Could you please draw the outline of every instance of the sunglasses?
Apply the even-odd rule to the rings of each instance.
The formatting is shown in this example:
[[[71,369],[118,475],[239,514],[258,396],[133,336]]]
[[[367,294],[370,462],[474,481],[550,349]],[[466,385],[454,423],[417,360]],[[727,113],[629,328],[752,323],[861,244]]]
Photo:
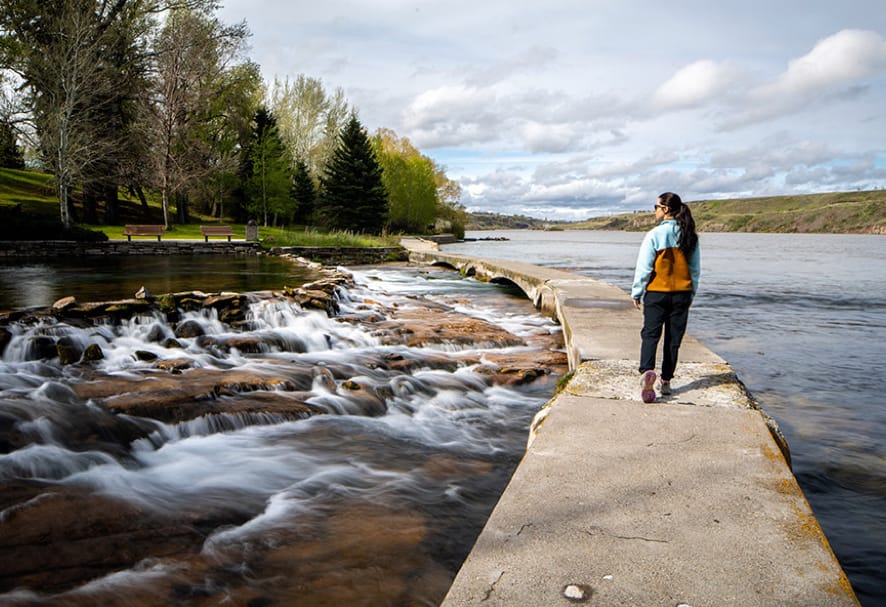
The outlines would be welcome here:
[[[654,208],[655,209],[661,208],[664,209],[668,209],[668,206],[666,205],[660,204],[656,204]]]

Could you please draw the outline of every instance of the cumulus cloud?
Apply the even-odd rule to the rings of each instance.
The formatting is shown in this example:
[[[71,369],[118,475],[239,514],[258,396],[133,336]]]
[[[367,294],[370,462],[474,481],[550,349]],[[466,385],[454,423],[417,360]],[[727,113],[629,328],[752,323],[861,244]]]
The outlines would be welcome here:
[[[820,40],[809,53],[789,62],[787,70],[772,82],[758,88],[754,93],[759,98],[773,97],[777,98],[792,97],[829,90],[847,83],[857,82],[886,69],[886,41],[877,32],[862,30],[847,29]]]
[[[877,32],[865,30],[846,29],[818,41],[810,52],[789,62],[786,70],[770,81],[753,88],[742,103],[742,107],[722,123],[722,127],[727,130],[743,127],[753,123],[771,120],[780,116],[815,107],[829,100],[845,100],[860,97],[870,90],[863,83],[867,79],[883,75],[886,70],[886,40]]]
[[[455,144],[483,143],[496,137],[499,115],[495,110],[497,100],[493,88],[462,85],[447,85],[425,91],[414,98],[403,113],[403,124],[417,145],[434,148]]]
[[[696,107],[716,98],[731,87],[741,77],[741,71],[734,66],[726,63],[718,63],[711,60],[699,60],[684,67],[679,70],[656,90],[653,96],[653,103],[660,110],[675,110]]]

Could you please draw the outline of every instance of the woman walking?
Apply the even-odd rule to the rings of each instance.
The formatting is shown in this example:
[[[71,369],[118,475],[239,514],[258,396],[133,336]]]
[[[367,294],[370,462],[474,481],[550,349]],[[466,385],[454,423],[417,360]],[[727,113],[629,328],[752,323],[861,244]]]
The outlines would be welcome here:
[[[639,251],[632,289],[632,297],[636,308],[641,310],[641,299],[644,320],[641,332],[641,346],[639,370],[641,374],[641,399],[648,404],[656,399],[655,384],[656,350],[664,328],[663,356],[659,388],[662,395],[671,394],[670,383],[676,367],[680,345],[686,329],[690,307],[698,287],[700,272],[700,255],[698,237],[690,210],[677,194],[667,192],[659,195],[654,211],[658,225],[646,234]]]

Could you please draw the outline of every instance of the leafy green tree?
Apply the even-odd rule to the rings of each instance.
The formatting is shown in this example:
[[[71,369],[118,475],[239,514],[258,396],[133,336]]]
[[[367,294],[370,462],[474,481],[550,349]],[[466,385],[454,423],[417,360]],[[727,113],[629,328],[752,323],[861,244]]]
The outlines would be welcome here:
[[[18,169],[24,169],[25,165],[23,151],[18,145],[16,134],[12,125],[6,121],[0,121],[0,167]]]
[[[251,172],[249,184],[250,200],[249,211],[261,217],[265,226],[269,225],[269,217],[273,216],[276,224],[276,218],[281,215],[291,216],[294,208],[290,195],[291,183],[287,153],[278,133],[274,116],[264,106],[256,112],[254,137],[250,147]]]
[[[281,137],[292,155],[291,160],[293,170],[299,160],[304,161],[312,173],[316,175],[322,174],[336,144],[338,136],[350,116],[351,111],[341,89],[337,89],[331,94],[327,93],[320,80],[299,74],[293,83],[288,78],[282,81],[275,80],[270,93],[270,106],[277,119]]]
[[[420,154],[407,138],[399,138],[394,132],[387,129],[379,129],[372,140],[374,150],[383,170],[383,182],[389,197],[390,207],[388,230],[395,231],[417,233],[426,233],[434,223],[438,203],[434,164],[430,159]]]
[[[297,159],[295,169],[292,178],[292,197],[296,205],[296,213],[294,219],[296,223],[301,223],[305,225],[311,225],[314,219],[316,205],[317,193],[313,178],[310,173],[307,163],[301,159]]]
[[[39,142],[40,155],[55,176],[60,208],[60,221],[67,228],[73,223],[71,194],[74,187],[88,178],[93,168],[113,154],[114,142],[96,132],[95,127],[114,100],[119,98],[119,86],[114,77],[119,72],[108,58],[111,48],[118,48],[117,43],[127,37],[122,32],[134,24],[139,3],[121,0],[111,3],[92,0],[60,0],[51,4],[26,0],[5,0],[0,15],[0,64],[16,73],[26,92],[25,98]],[[121,64],[129,60],[121,58]]]
[[[446,175],[444,168],[435,164],[434,174],[437,191],[438,205],[436,214],[439,224],[443,224],[443,229],[453,234],[458,238],[463,238],[467,221],[467,211],[461,203],[461,185]]]
[[[322,177],[318,205],[318,210],[327,228],[379,235],[383,231],[388,217],[388,198],[382,179],[382,170],[375,157],[369,137],[354,113],[342,130],[336,147]]]

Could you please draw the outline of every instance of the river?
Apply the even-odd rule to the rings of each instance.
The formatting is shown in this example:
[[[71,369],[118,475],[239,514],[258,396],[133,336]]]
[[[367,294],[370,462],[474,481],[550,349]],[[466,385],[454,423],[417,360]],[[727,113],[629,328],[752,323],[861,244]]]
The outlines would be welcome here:
[[[690,318],[689,332],[728,361],[765,409],[777,420],[790,445],[795,475],[864,607],[886,606],[886,395],[886,238],[881,236],[702,233],[702,281]],[[444,251],[482,257],[514,260],[575,271],[629,289],[641,233],[576,231],[510,231],[468,232],[466,242],[443,246]]]
[[[0,367],[0,604],[18,606],[164,605],[305,606],[435,605],[440,602],[523,453],[531,417],[549,399],[566,366],[560,327],[540,315],[517,288],[479,282],[443,269],[393,267],[353,269],[353,284],[338,292],[336,317],[268,292],[252,293],[245,320],[225,325],[213,308],[182,309],[172,318],[154,311],[121,318],[111,314],[94,321],[17,314],[3,322]],[[74,273],[78,299],[130,297],[136,284],[179,291],[198,286],[234,288],[245,278],[233,274],[267,267],[227,259],[229,281],[213,260],[182,259],[191,270],[174,269],[175,281],[115,273],[100,276],[100,267],[42,262],[27,266],[41,288],[12,289],[17,307],[49,304],[68,293],[64,277]],[[53,350],[64,341],[70,347],[102,352],[97,360],[62,365]],[[130,270],[171,263],[145,257]],[[270,281],[293,285],[291,268]]]

